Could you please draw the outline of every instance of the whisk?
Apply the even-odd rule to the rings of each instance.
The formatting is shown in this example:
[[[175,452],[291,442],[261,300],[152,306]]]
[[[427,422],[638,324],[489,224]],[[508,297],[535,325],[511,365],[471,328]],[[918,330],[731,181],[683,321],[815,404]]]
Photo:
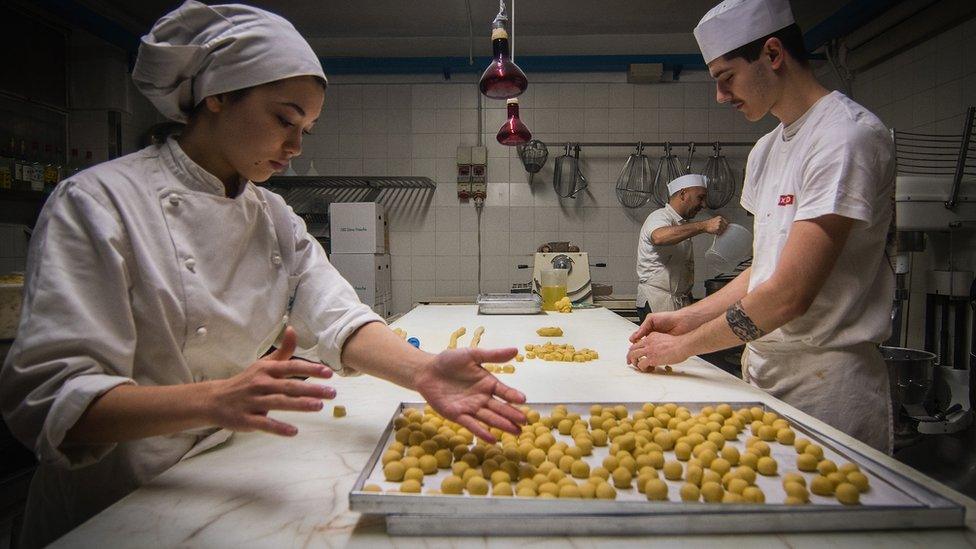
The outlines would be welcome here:
[[[553,184],[555,192],[559,197],[566,198],[576,198],[577,193],[586,188],[587,184],[586,180],[581,171],[579,161],[580,145],[575,145],[574,147],[567,143],[565,146],[565,153],[556,159],[553,176]],[[573,154],[570,151],[572,146]]]
[[[728,204],[735,192],[735,181],[733,173],[727,159],[721,152],[720,142],[714,142],[713,147],[713,155],[709,157],[702,172],[707,179],[706,207],[713,210],[723,207]]]
[[[669,202],[670,195],[667,186],[670,182],[686,173],[684,168],[677,156],[671,151],[671,142],[665,142],[665,153],[660,159],[654,182],[654,198],[658,205],[662,207]]]
[[[653,194],[653,181],[651,177],[650,161],[643,151],[644,146],[642,142],[638,142],[636,152],[629,155],[617,178],[616,187],[616,193],[619,203],[628,208],[639,208],[645,205],[651,198]]]

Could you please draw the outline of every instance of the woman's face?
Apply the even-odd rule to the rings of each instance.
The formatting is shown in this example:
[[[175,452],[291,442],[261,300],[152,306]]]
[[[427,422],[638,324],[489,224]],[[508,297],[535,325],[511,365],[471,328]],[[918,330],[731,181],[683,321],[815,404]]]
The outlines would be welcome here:
[[[287,170],[290,161],[301,154],[303,136],[311,131],[321,112],[325,95],[324,87],[312,76],[300,76],[262,85],[251,89],[240,98],[232,99],[225,95],[221,99],[209,98],[220,102],[214,120],[216,145],[227,164],[242,177],[256,183],[264,182],[275,173],[281,173]]]

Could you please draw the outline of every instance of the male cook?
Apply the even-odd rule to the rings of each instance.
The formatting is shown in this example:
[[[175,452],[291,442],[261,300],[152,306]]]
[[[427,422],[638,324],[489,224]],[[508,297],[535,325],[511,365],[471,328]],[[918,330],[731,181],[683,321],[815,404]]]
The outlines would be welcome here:
[[[637,265],[638,285],[637,307],[641,323],[650,312],[674,311],[691,304],[690,292],[694,282],[694,263],[692,237],[702,233],[721,234],[729,223],[720,215],[701,222],[690,222],[702,209],[707,191],[707,179],[700,174],[689,174],[677,178],[668,184],[669,200],[665,206],[649,214],[639,234]]]
[[[809,67],[803,40],[787,0],[726,0],[708,12],[693,31],[716,86],[716,100],[738,110],[752,122],[771,112],[782,123],[758,141],[748,158],[741,205],[755,216],[753,266],[716,293],[681,311],[650,314],[632,336],[628,361],[644,371],[656,365],[679,363],[687,357],[747,343],[742,362],[744,378],[754,385],[882,451],[891,451],[891,412],[887,371],[877,346],[889,335],[894,278],[885,254],[886,236],[892,217],[895,166],[891,134],[875,115],[839,92],[823,88]]]

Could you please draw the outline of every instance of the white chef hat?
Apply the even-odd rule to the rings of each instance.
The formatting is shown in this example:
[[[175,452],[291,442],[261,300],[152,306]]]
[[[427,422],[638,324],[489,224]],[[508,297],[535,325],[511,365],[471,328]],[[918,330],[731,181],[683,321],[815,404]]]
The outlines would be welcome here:
[[[795,22],[788,0],[725,0],[705,14],[694,29],[694,34],[706,64],[723,55],[763,37],[774,33],[791,25]]]
[[[169,119],[186,123],[189,114],[205,97],[298,76],[312,75],[326,80],[319,60],[309,45],[290,22],[280,16],[258,8],[237,4],[207,6],[194,0],[188,0],[178,8],[159,19],[147,35],[143,35],[132,77],[137,88]]]
[[[707,179],[704,175],[698,174],[687,174],[671,181],[667,186],[669,192],[669,196],[671,196],[683,189],[694,187],[707,187]]]

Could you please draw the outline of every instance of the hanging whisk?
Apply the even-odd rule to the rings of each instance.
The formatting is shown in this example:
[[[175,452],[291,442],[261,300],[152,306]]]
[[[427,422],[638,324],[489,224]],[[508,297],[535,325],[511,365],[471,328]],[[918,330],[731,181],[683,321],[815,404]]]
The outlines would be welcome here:
[[[643,153],[644,144],[639,141],[636,151],[630,155],[619,173],[616,184],[616,193],[619,203],[628,208],[641,208],[652,198],[654,181],[651,177],[651,170],[649,158]]]
[[[713,155],[708,158],[702,173],[707,179],[706,207],[714,210],[725,206],[733,198],[735,191],[735,178],[727,159],[721,152],[720,142],[714,142],[713,147]]]
[[[658,205],[662,207],[669,202],[670,195],[667,186],[670,182],[686,173],[685,170],[677,156],[672,152],[670,142],[665,142],[665,153],[660,159],[656,175],[654,181],[654,198]]]

